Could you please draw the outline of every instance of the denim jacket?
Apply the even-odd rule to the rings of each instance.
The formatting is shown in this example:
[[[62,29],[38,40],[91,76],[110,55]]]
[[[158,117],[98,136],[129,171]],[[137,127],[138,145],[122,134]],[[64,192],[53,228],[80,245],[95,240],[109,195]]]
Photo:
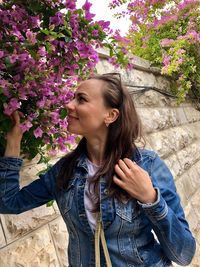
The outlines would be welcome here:
[[[105,236],[112,264],[113,267],[164,267],[171,266],[171,262],[175,262],[182,266],[188,265],[191,261],[196,249],[195,241],[191,233],[182,208],[180,204],[180,199],[176,192],[175,186],[172,175],[166,165],[155,152],[143,149],[137,149],[133,154],[133,160],[141,167],[148,172],[157,191],[157,199],[155,203],[151,204],[143,204],[134,199],[119,202],[117,199],[108,197],[108,191],[105,178],[101,176],[100,183],[100,209]],[[19,171],[22,165],[22,160],[19,158],[0,158],[0,213],[9,214],[18,214],[42,205],[51,200],[55,199],[68,230],[69,236],[69,243],[68,250],[70,267],[95,267],[94,234],[89,225],[86,214],[84,204],[84,189],[87,173],[87,167],[85,159],[85,155],[82,155],[75,169],[74,174],[71,178],[67,189],[58,191],[56,187],[56,177],[63,163],[63,159],[59,160],[47,173],[26,186],[20,189],[19,184]],[[101,266],[105,266],[105,259],[101,252]]]

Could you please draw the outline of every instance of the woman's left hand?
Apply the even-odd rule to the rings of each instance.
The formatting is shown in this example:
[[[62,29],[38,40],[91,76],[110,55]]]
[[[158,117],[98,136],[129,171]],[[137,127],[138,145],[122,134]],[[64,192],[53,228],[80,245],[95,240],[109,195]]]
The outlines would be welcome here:
[[[115,165],[115,171],[117,175],[113,175],[113,180],[116,184],[127,192],[132,197],[138,200],[143,203],[154,203],[156,200],[157,196],[156,191],[153,186],[150,178],[147,172],[144,170],[134,162],[127,158],[126,158],[122,160],[120,158],[119,163]]]

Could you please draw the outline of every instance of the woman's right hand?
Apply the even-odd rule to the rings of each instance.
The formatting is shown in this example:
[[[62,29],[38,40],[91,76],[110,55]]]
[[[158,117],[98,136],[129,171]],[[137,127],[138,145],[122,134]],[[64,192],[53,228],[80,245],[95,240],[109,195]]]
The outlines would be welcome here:
[[[20,123],[20,117],[23,117],[23,113],[18,111],[16,111],[12,113],[11,117],[12,123],[13,121],[13,126],[7,134],[6,137],[7,142],[5,151],[4,156],[7,157],[19,157],[20,155],[21,140],[23,135],[22,128],[21,130]]]

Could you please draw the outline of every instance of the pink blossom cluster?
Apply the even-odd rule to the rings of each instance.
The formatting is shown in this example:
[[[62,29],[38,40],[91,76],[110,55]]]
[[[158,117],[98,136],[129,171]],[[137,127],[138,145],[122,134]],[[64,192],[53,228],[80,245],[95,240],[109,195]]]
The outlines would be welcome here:
[[[199,2],[199,0],[182,0],[184,1],[179,1],[176,7],[176,10],[179,11],[189,9],[191,9],[192,5],[193,6],[195,7]]]
[[[134,63],[134,58],[132,54],[129,53],[128,46],[129,40],[125,37],[121,36],[120,32],[117,30],[113,36],[114,37],[112,37],[115,44],[115,54],[110,56],[108,60],[114,67],[116,69],[118,69],[122,67],[122,65],[125,69],[129,70],[132,70],[134,66],[133,61]]]
[[[175,14],[171,14],[173,15],[165,15],[167,16],[163,15],[160,19],[155,18],[153,21],[153,24],[154,28],[159,28],[157,27],[167,24],[165,23],[173,22],[173,23],[177,21],[178,20],[178,16]]]
[[[133,25],[138,24],[148,23],[152,23],[152,19],[150,20],[149,21],[150,15],[148,14],[151,14],[153,9],[154,10],[156,9],[161,10],[166,4],[166,0],[123,0],[112,0],[109,5],[111,9],[119,6],[126,2],[128,2],[127,9],[127,11],[122,11],[117,13],[116,15],[118,18],[128,16],[132,22]],[[158,24],[158,19],[156,19],[155,23],[157,22]],[[172,1],[167,1],[170,2]]]
[[[144,23],[152,27],[158,27],[169,22],[175,21],[178,19],[177,12],[180,16],[184,15],[186,10],[192,10],[192,7],[198,6],[199,0],[180,0],[176,1],[170,0],[171,1],[165,0],[113,0],[109,3],[110,8],[115,8],[121,5],[126,2],[128,2],[127,11],[118,12],[117,15],[118,17],[123,16],[129,16],[133,24],[137,24],[141,25]],[[188,13],[187,16],[191,14]]]
[[[111,9],[117,7],[127,1],[127,10],[117,14],[118,19],[119,17],[124,15],[129,17],[132,23],[127,34],[127,38],[130,42],[125,42],[120,39],[121,50],[130,51],[134,54],[151,61],[155,65],[162,68],[160,73],[175,77],[177,81],[177,86],[176,91],[178,99],[182,101],[190,90],[194,90],[200,95],[199,77],[200,69],[200,59],[199,55],[200,47],[200,0],[128,0],[126,1],[111,1],[110,5]]]
[[[28,4],[30,3],[22,0],[20,4],[8,4],[16,1],[8,1],[0,6],[0,92],[3,96],[0,101],[0,108],[4,115],[4,117],[9,116],[17,109],[21,110],[25,115],[22,125],[22,129],[27,134],[28,138],[35,138],[40,140],[40,145],[50,145],[53,153],[58,149],[66,150],[69,144],[74,141],[74,137],[70,136],[67,132],[67,113],[65,109],[65,105],[73,96],[73,91],[78,81],[94,71],[96,65],[99,59],[95,48],[101,46],[107,34],[110,34],[109,22],[103,21],[96,22],[93,19],[95,15],[90,12],[91,3],[87,0],[81,9],[77,9],[75,0],[58,1],[42,0],[37,3],[47,12],[39,12],[32,7],[31,13]]]
[[[200,33],[196,32],[198,31],[192,30],[190,31],[189,31],[183,36],[178,36],[178,38],[176,39],[181,40],[187,40],[191,43],[197,44],[198,42],[200,45]]]
[[[124,3],[128,1],[124,0],[112,0],[109,4],[110,9],[115,8],[122,5]]]

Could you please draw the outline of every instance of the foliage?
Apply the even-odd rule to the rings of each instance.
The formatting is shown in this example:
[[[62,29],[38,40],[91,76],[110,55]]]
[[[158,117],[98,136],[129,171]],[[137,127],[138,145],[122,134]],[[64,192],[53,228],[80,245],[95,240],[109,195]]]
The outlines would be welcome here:
[[[127,64],[127,58],[123,55],[119,54],[116,43],[111,42],[112,36],[108,21],[93,21],[95,15],[90,12],[91,5],[87,0],[81,9],[76,9],[76,0],[7,0],[0,3],[0,119],[0,145],[2,154],[5,147],[5,134],[11,125],[9,116],[17,109],[22,111],[25,115],[22,124],[22,128],[24,135],[22,142],[22,152],[28,154],[29,158],[33,158],[39,152],[44,160],[42,147],[46,147],[51,155],[55,154],[57,150],[66,151],[75,140],[75,137],[71,135],[67,132],[67,112],[65,108],[66,103],[73,97],[73,92],[77,82],[93,72],[99,59],[96,48],[101,47],[105,47],[109,48],[111,54],[116,54],[118,64]]]
[[[129,16],[132,22],[127,38],[128,40],[128,50],[132,53],[151,61],[153,65],[161,67],[161,73],[167,75],[168,75],[177,81],[176,86],[174,89],[179,101],[184,100],[187,94],[193,91],[200,101],[200,0],[115,0],[110,3],[111,8],[127,3],[127,10],[115,16]],[[127,43],[123,45],[127,47]]]

